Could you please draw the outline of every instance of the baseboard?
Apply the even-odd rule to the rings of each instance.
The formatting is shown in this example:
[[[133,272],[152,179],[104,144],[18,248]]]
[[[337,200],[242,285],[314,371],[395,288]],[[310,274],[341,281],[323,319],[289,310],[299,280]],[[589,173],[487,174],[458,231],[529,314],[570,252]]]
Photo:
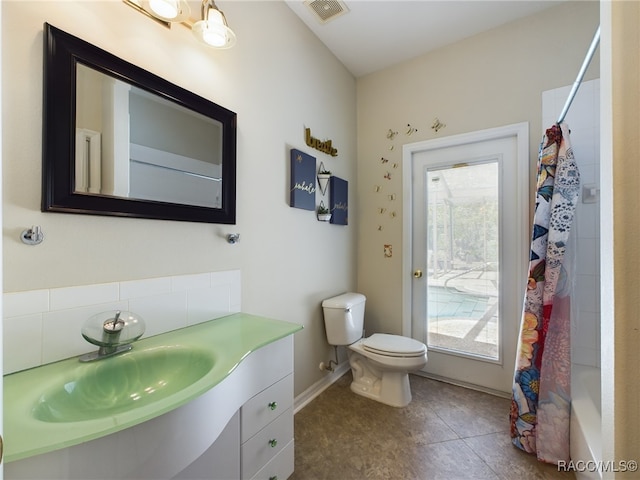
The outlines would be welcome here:
[[[294,414],[301,410],[303,408],[330,386],[346,373],[350,368],[349,363],[345,361],[335,367],[334,371],[328,373],[322,378],[296,397],[294,400]]]

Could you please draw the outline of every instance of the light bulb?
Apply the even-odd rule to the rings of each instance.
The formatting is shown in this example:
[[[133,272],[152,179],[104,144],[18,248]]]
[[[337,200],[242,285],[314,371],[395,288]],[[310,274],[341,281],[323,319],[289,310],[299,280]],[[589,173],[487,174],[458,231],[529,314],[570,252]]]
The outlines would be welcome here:
[[[198,40],[212,47],[222,49],[232,47],[236,41],[235,33],[223,23],[219,23],[215,20],[202,20],[195,23],[192,28],[193,33]]]
[[[149,0],[149,8],[159,17],[167,19],[172,19],[178,16],[179,12],[179,5],[177,0]]]
[[[166,22],[182,22],[188,19],[190,14],[190,8],[186,0],[144,0],[144,9],[152,16]]]
[[[212,46],[217,47],[221,47],[225,45],[226,41],[226,32],[217,25],[213,25],[209,23],[207,28],[203,31],[203,38],[204,42]]]

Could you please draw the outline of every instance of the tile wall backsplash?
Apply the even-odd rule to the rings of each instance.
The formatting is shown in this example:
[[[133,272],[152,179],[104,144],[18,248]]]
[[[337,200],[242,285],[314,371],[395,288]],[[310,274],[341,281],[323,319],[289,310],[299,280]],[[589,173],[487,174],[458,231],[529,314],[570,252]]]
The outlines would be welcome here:
[[[582,192],[577,206],[574,229],[576,236],[577,251],[574,259],[576,263],[576,279],[572,325],[572,359],[574,363],[591,366],[600,366],[600,230],[600,202],[583,203]],[[582,83],[565,119],[571,131],[571,142],[580,171],[582,186],[595,185],[599,189],[600,181],[599,169],[600,165],[599,79]],[[543,129],[546,129],[555,123],[569,94],[570,86],[543,92],[542,99]]]
[[[175,276],[73,287],[38,290],[4,294],[4,374],[10,373],[82,354],[98,349],[83,339],[80,332],[83,322],[89,317],[97,313],[109,310],[127,310],[139,314],[147,324],[144,338],[239,312],[241,303],[241,275],[239,270]]]

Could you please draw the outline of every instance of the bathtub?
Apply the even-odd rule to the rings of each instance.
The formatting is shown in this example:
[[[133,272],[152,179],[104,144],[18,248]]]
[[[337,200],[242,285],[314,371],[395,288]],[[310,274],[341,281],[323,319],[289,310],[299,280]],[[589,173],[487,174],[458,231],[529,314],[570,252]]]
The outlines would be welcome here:
[[[572,463],[578,467],[575,471],[577,480],[596,479],[602,479],[601,469],[594,467],[602,463],[601,422],[601,402],[600,369],[598,368],[573,364],[572,369],[572,393],[570,435],[570,451]]]

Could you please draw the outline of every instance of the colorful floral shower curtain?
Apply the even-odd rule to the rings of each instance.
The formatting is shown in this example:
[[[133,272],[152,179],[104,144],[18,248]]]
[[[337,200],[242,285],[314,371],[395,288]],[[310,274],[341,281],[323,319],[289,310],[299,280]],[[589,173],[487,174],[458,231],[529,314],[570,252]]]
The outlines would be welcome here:
[[[539,460],[556,464],[560,461],[569,461],[569,437],[571,364],[570,341],[570,299],[573,282],[571,272],[566,268],[564,260],[568,255],[567,247],[580,187],[580,177],[570,144],[568,127],[564,123],[549,128],[543,138],[539,154],[535,212],[529,264],[529,275],[525,298],[513,387],[512,405],[510,414],[512,442],[524,451],[536,454]]]

